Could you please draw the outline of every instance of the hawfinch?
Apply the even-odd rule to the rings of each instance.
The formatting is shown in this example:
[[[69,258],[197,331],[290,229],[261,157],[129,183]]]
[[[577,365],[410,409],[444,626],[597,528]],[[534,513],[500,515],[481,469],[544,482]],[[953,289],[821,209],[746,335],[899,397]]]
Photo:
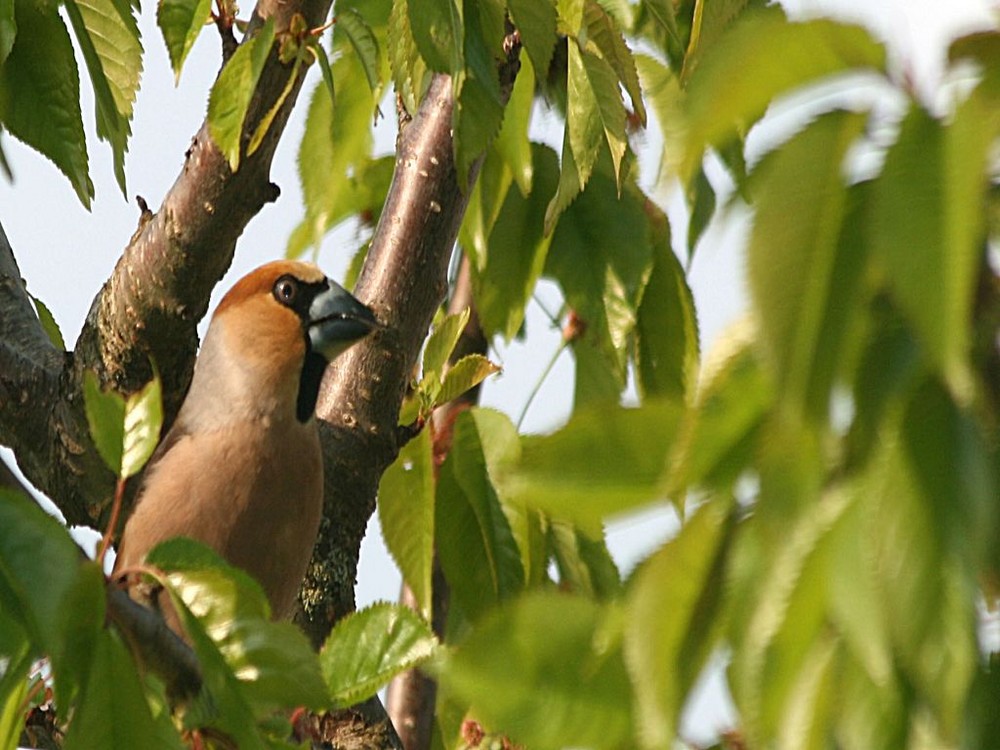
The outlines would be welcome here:
[[[157,543],[178,536],[190,537],[213,548],[230,563],[245,570],[263,586],[276,619],[290,615],[317,536],[322,506],[322,460],[314,411],[321,379],[328,362],[379,325],[371,311],[310,263],[279,261],[263,265],[240,280],[224,297],[215,312],[198,356],[190,388],[174,423],[152,457],[120,541],[115,570],[127,575]],[[130,594],[141,599],[141,585],[130,575]]]

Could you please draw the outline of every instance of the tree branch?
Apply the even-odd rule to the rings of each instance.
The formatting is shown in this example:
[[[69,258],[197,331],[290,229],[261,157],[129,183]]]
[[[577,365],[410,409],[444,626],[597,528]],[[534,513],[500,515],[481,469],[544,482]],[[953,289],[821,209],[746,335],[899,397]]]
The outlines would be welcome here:
[[[371,307],[387,327],[341,355],[326,372],[317,407],[325,456],[325,514],[295,619],[317,645],[323,642],[337,618],[354,609],[354,587],[360,543],[374,507],[379,478],[398,453],[397,420],[402,399],[430,324],[447,291],[447,267],[482,157],[473,164],[463,185],[455,169],[452,133],[453,89],[449,75],[435,75],[414,119],[401,125],[393,180],[354,294]],[[501,90],[506,103],[519,67],[519,45],[511,34],[504,45],[509,57],[500,65]]]

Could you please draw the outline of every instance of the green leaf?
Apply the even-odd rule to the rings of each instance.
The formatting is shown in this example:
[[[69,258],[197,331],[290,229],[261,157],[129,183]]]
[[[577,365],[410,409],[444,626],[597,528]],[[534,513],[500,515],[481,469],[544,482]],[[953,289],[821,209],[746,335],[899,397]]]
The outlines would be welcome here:
[[[102,568],[96,561],[88,561],[77,564],[77,574],[65,595],[58,623],[60,636],[57,648],[49,652],[54,680],[55,704],[59,721],[66,721],[79,701],[79,694],[90,678],[93,655],[106,626],[105,576]]]
[[[619,88],[618,78],[614,70],[607,61],[571,42],[568,46],[569,51],[568,62],[566,129],[579,183],[583,188],[587,185],[603,145],[607,143],[611,153],[616,181],[621,181],[621,161],[627,146],[625,129],[626,113]]]
[[[483,154],[499,132],[504,116],[504,105],[502,101],[497,70],[497,58],[491,49],[503,40],[502,10],[496,0],[480,0],[465,7],[464,56],[465,70],[454,78],[457,100],[453,116],[456,167],[461,183],[464,184],[472,164]],[[501,10],[499,14],[490,14],[491,10]],[[500,23],[492,24],[495,15]]]
[[[422,362],[422,366],[424,377],[439,378],[469,319],[471,311],[467,308],[460,312],[446,316],[430,335],[425,346]]]
[[[66,345],[58,325],[49,309],[40,299],[29,293],[36,310],[40,324],[51,342],[59,351],[66,351]]]
[[[480,384],[484,380],[491,375],[500,372],[501,368],[484,356],[477,354],[470,354],[457,361],[446,373],[442,385],[437,401],[441,404],[447,403]]]
[[[214,84],[210,93],[207,119],[211,137],[228,162],[233,173],[238,170],[240,160],[244,121],[260,75],[274,42],[274,20],[269,18],[254,37],[240,44],[225,65]]]
[[[651,106],[663,135],[664,144],[661,150],[657,181],[662,187],[670,175],[670,164],[677,160],[673,151],[682,147],[682,141],[684,134],[682,119],[683,94],[676,76],[667,65],[648,55],[638,54],[634,60],[646,99]],[[671,4],[673,0],[664,0],[665,4]],[[689,246],[693,242],[689,234]]]
[[[158,444],[163,420],[162,405],[162,388],[159,376],[154,374],[154,378],[139,391],[128,398],[125,405],[121,477],[128,478],[135,475],[143,468]]]
[[[861,27],[824,20],[790,24],[779,10],[750,14],[738,23],[707,52],[690,79],[686,107],[688,129],[681,170],[683,175],[690,175],[701,161],[701,155],[706,145],[722,146],[733,137],[734,126],[744,132],[759,118],[774,99],[797,88],[818,82],[827,77],[860,69],[881,73],[885,66],[885,49]]]
[[[102,391],[96,373],[87,370],[84,377],[84,393],[85,409],[90,433],[99,454],[107,467],[117,476],[121,476],[125,428],[124,423],[126,408],[125,399],[114,391]]]
[[[719,503],[708,503],[697,511],[674,538],[644,562],[631,581],[626,606],[624,646],[625,661],[632,679],[638,721],[637,734],[644,748],[667,748],[674,741],[681,710],[720,634],[717,626],[722,590],[722,570],[728,551],[730,525],[725,507]]]
[[[872,213],[872,245],[881,262],[893,296],[912,325],[932,364],[942,372],[952,387],[968,391],[967,357],[970,345],[969,324],[976,276],[983,250],[983,212],[980,205],[985,194],[987,154],[996,131],[997,113],[985,109],[983,100],[971,96],[958,110],[950,126],[940,122],[918,106],[914,106],[903,121],[897,143],[888,151],[882,175],[875,182]]]
[[[431,613],[434,546],[435,481],[430,431],[425,429],[402,448],[396,460],[383,474],[379,485],[377,509],[385,543],[425,618],[430,619]]]
[[[684,401],[693,390],[697,377],[699,353],[698,326],[693,297],[682,268],[671,247],[670,228],[666,216],[657,209],[650,209],[650,238],[653,249],[653,266],[636,315],[635,359],[637,385],[643,398],[668,397]]]
[[[346,35],[357,56],[363,70],[370,89],[374,95],[381,91],[382,83],[380,65],[380,53],[377,38],[369,25],[357,10],[350,8],[346,8],[337,12],[337,28]]]
[[[517,333],[523,324],[526,307],[544,267],[552,237],[544,234],[544,220],[547,207],[556,188],[558,165],[555,153],[547,146],[531,144],[533,184],[526,198],[518,191],[508,191],[489,236],[485,251],[473,268],[473,287],[480,324],[488,337],[500,332],[509,342]]]
[[[427,624],[421,617],[406,607],[384,603],[379,603],[358,612],[349,614],[338,621],[321,651],[320,659],[325,680],[334,701],[341,706],[349,706],[372,696],[395,675],[423,664],[436,652],[437,640]]]
[[[525,577],[520,548],[514,537],[508,511],[494,487],[495,475],[508,463],[516,460],[520,448],[516,432],[509,420],[496,412],[477,409],[461,413],[455,421],[451,449],[439,472],[435,523],[437,548],[441,566],[451,588],[452,599],[468,617],[474,619],[496,603],[513,595],[523,588]]]
[[[531,192],[534,166],[532,144],[529,137],[529,130],[533,112],[536,77],[529,58],[521,58],[521,66],[514,83],[510,98],[503,115],[503,122],[495,142],[496,148],[510,171],[522,195],[526,196]]]
[[[0,67],[2,67],[11,51],[16,37],[17,29],[14,0],[0,0]]]
[[[556,42],[556,11],[554,2],[536,2],[532,0],[509,0],[508,5],[511,18],[520,35],[525,49],[533,67],[543,81],[546,79]]]
[[[65,740],[67,750],[78,748],[106,748],[110,750],[141,747],[164,748],[181,748],[180,736],[171,726],[153,720],[136,667],[128,651],[114,630],[102,630],[95,642],[91,669],[86,688],[76,709]]]
[[[596,0],[587,0],[584,9],[584,21],[586,25],[587,39],[586,48],[592,51],[596,50],[604,60],[610,64],[618,79],[629,95],[635,113],[644,128],[646,124],[646,112],[634,59],[615,21]]]
[[[175,82],[179,81],[184,62],[198,35],[209,20],[211,8],[211,0],[160,0],[157,10],[157,22],[163,36],[175,77]]]
[[[100,138],[109,142],[112,150],[115,175],[122,193],[126,196],[124,157],[131,132],[130,122],[142,71],[142,48],[138,26],[130,8],[126,6],[123,13],[114,0],[67,0],[65,6],[85,60],[94,90],[97,133]]]
[[[392,11],[389,19],[388,40],[389,60],[394,82],[407,112],[412,115],[416,113],[419,105],[430,79],[428,66],[418,49],[409,20],[409,0],[393,0]]]
[[[61,524],[26,497],[12,491],[0,490],[0,594],[6,611],[22,623],[31,640],[47,653],[59,653],[62,645],[60,626],[68,597],[76,581],[82,554]]]
[[[79,102],[80,96],[79,79],[71,41],[55,4],[38,4],[29,0],[14,0],[14,13],[17,24],[17,36],[6,60],[0,68],[0,122],[5,130],[52,161],[67,177],[83,205],[89,209],[95,191],[89,176],[88,159]]]
[[[796,697],[797,684],[808,663],[809,651],[823,632],[828,604],[829,539],[831,530],[851,503],[851,497],[845,491],[832,491],[793,525],[791,532],[773,552],[761,579],[756,582],[756,600],[742,631],[736,635],[732,673],[732,686],[741,717],[750,737],[765,744],[779,732],[786,714]]]
[[[829,414],[830,390],[843,354],[847,328],[860,304],[858,288],[864,268],[864,243],[845,221],[848,213],[847,191],[842,179],[845,155],[864,129],[866,116],[853,113],[835,112],[822,116],[762,161],[750,179],[757,210],[748,253],[748,273],[750,290],[761,321],[761,337],[782,396],[790,406],[822,425]],[[861,224],[857,214],[851,224]]]
[[[614,180],[603,173],[596,173],[589,186],[566,212],[566,220],[561,222],[554,234],[546,261],[545,273],[559,281],[569,306],[587,326],[583,337],[605,355],[620,380],[624,381],[626,357],[630,337],[636,325],[639,303],[653,265],[654,256],[652,244],[656,230],[663,231],[662,224],[654,227],[647,216],[645,196],[631,184],[624,187],[620,199]]]
[[[506,494],[558,517],[572,520],[594,536],[599,536],[602,522],[612,516],[663,498],[667,457],[680,423],[680,408],[672,403],[650,403],[636,409],[628,409],[612,406],[577,411],[565,427],[549,436],[524,438],[521,460],[502,473],[501,486]]]
[[[673,459],[669,487],[671,497],[682,498],[688,487],[701,486],[728,490],[755,456],[755,439],[775,398],[773,384],[760,364],[752,342],[735,330],[722,340],[705,365],[697,401],[685,424]]]
[[[519,744],[540,749],[568,747],[614,748],[626,746],[631,736],[631,692],[621,653],[620,635],[608,627],[606,610],[587,598],[546,591],[533,592],[496,611],[476,628],[440,668],[440,680],[445,693],[469,704],[474,715],[495,731],[506,735]]]
[[[593,538],[571,524],[552,518],[549,522],[549,541],[558,571],[560,588],[598,600],[614,598],[621,592],[621,582],[618,569],[602,537]]]
[[[306,216],[290,237],[286,253],[289,257],[298,257],[310,246],[318,248],[325,234],[345,219],[358,213],[367,212],[377,221],[391,176],[392,157],[372,161],[372,114],[376,104],[356,55],[342,55],[333,65],[331,74],[337,103],[319,86],[314,90],[297,156],[297,163]]]
[[[420,55],[431,70],[446,73],[458,73],[464,66],[463,52],[464,46],[464,29],[461,9],[456,4],[456,0],[426,0],[422,2],[407,2],[407,16],[413,40]]]
[[[687,49],[685,51],[681,76],[685,83],[697,67],[705,51],[711,49],[726,29],[732,25],[750,5],[749,0],[695,0]]]
[[[28,674],[32,663],[31,648],[26,634],[20,624],[10,615],[0,609],[0,658],[5,659],[5,667],[0,679],[0,749],[5,750],[15,750],[19,745],[19,739],[26,717],[23,709],[29,686]]]
[[[321,43],[317,42],[313,48],[314,49],[324,83],[326,87],[330,98],[331,106],[335,105],[336,99],[336,87],[329,58],[324,48]]]
[[[690,212],[687,243],[688,251],[688,263],[693,259],[697,243],[707,228],[715,212],[716,204],[716,193],[705,173],[704,168],[699,168],[686,189],[686,196]]]

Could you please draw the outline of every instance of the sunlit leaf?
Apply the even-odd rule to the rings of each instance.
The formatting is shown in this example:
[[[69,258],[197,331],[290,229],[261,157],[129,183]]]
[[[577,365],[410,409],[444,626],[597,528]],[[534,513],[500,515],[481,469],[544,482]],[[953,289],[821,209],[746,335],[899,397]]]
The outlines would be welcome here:
[[[974,281],[983,249],[983,212],[980,206],[984,194],[987,156],[1000,116],[983,108],[984,102],[972,96],[959,108],[951,125],[943,123],[915,105],[903,121],[899,137],[887,154],[883,173],[875,182],[871,217],[873,249],[883,263],[892,293],[913,327],[930,360],[943,373],[953,388],[968,390],[967,355],[970,344],[968,324],[973,300]]]
[[[422,362],[424,376],[432,375],[436,377],[440,376],[464,329],[469,319],[470,310],[467,308],[460,312],[446,316],[442,322],[438,324],[429,337],[425,346]]]
[[[635,64],[632,54],[614,20],[596,0],[586,0],[584,11],[584,19],[587,29],[587,42],[588,48],[597,50],[602,58],[610,64],[622,85],[629,95],[633,109],[641,125],[646,126],[646,112]]]
[[[431,618],[432,575],[434,551],[435,481],[430,431],[425,429],[402,448],[396,460],[383,474],[379,486],[377,507],[383,536],[387,547],[402,574],[425,618]]]
[[[627,144],[625,129],[626,113],[619,88],[618,76],[608,62],[574,43],[569,44],[566,123],[568,136],[580,185],[587,185],[601,150],[605,142],[610,150],[616,181],[621,178],[621,163]]]
[[[360,13],[351,8],[346,8],[337,12],[337,26],[348,38],[357,55],[369,86],[373,94],[380,91],[382,84],[379,59],[380,55],[377,38],[372,30]]]
[[[679,406],[667,403],[651,402],[636,410],[610,406],[576,412],[565,427],[549,436],[524,438],[521,460],[507,470],[502,477],[501,485],[506,493],[533,507],[538,507],[555,516],[576,521],[585,530],[598,535],[604,520],[622,512],[664,498],[664,478],[667,456],[678,429],[681,415]]]
[[[707,51],[690,80],[687,91],[686,107],[688,130],[681,174],[690,175],[700,160],[705,145],[722,145],[733,137],[736,127],[745,130],[759,118],[775,98],[833,75],[855,71],[882,72],[885,65],[885,49],[861,27],[825,20],[790,23],[779,10],[770,10],[746,16]]]
[[[256,85],[274,41],[274,19],[268,19],[256,35],[240,44],[227,62],[214,84],[210,93],[207,118],[210,133],[214,142],[226,158],[232,171],[238,170],[241,154],[243,126],[250,102],[256,89]]]
[[[624,747],[631,735],[631,696],[617,634],[604,632],[607,614],[594,601],[585,598],[546,591],[529,594],[493,613],[473,631],[447,659],[439,676],[445,692],[471,704],[473,713],[493,730],[511,737],[512,741],[536,748],[584,747],[607,748]]]
[[[18,34],[6,60],[0,68],[0,122],[5,130],[45,156],[68,178],[82,204],[89,209],[95,191],[89,175],[88,159],[80,109],[80,87],[75,57],[71,41],[55,4],[40,4],[25,0],[13,0]]]
[[[209,18],[211,7],[211,0],[160,0],[157,9],[157,22],[163,36],[168,52],[175,78],[175,82],[179,80],[183,65],[198,35],[205,26]]]
[[[864,242],[844,228],[848,210],[847,191],[842,178],[845,154],[863,130],[866,117],[854,113],[836,112],[821,117],[766,158],[752,175],[751,186],[757,209],[748,254],[748,276],[755,305],[761,320],[760,334],[784,400],[816,421],[827,419],[832,382],[842,355],[847,327],[859,301],[857,287],[864,269]],[[860,212],[851,223],[859,224]]]
[[[723,505],[711,502],[693,515],[674,538],[643,563],[631,581],[626,606],[624,653],[637,700],[638,737],[645,748],[669,747],[675,737],[680,712],[719,635],[717,624],[722,591],[721,571],[727,550],[727,512]]]
[[[406,607],[384,603],[380,603],[348,615],[337,622],[320,655],[324,678],[334,701],[341,706],[349,706],[373,695],[396,674],[414,668],[427,661],[435,652],[437,641],[426,622],[418,615]]]
[[[477,354],[469,354],[457,361],[446,373],[438,397],[438,402],[443,404],[456,398],[472,388],[477,386],[490,375],[500,372],[501,368],[484,356]]]
[[[97,133],[100,138],[109,142],[112,150],[115,175],[122,193],[126,194],[124,166],[124,157],[131,131],[130,123],[142,69],[142,50],[138,27],[130,9],[123,14],[112,0],[67,0],[65,6],[92,81],[95,100]]]
[[[155,375],[152,380],[138,392],[130,396],[126,402],[124,418],[124,429],[121,477],[127,478],[135,475],[143,468],[157,446],[163,421],[162,406],[162,389],[159,377]]]
[[[409,14],[410,0],[393,0],[388,29],[388,54],[394,82],[405,107],[410,114],[415,114],[430,78],[428,66],[418,49],[410,23]]]
[[[513,535],[511,524],[494,484],[499,466],[517,459],[519,448],[517,434],[508,419],[487,409],[462,412],[455,421],[451,449],[439,473],[436,515],[437,547],[441,565],[450,586],[452,598],[468,617],[475,618],[490,607],[520,591],[526,578],[520,549]]]

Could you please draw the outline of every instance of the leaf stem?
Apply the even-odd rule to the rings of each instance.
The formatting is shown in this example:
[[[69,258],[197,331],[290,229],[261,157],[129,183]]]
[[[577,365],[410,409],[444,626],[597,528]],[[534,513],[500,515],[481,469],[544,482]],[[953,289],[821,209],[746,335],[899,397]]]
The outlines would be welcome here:
[[[102,570],[104,569],[104,560],[117,526],[122,506],[126,479],[119,477],[116,484],[116,489],[111,512],[107,527],[101,540],[96,559]]]
[[[517,429],[519,431],[529,409],[535,398],[539,392],[541,387],[551,372],[555,364],[563,352],[566,348],[568,342],[564,339],[557,348],[546,366],[534,388],[532,390],[523,408],[517,421]]]

